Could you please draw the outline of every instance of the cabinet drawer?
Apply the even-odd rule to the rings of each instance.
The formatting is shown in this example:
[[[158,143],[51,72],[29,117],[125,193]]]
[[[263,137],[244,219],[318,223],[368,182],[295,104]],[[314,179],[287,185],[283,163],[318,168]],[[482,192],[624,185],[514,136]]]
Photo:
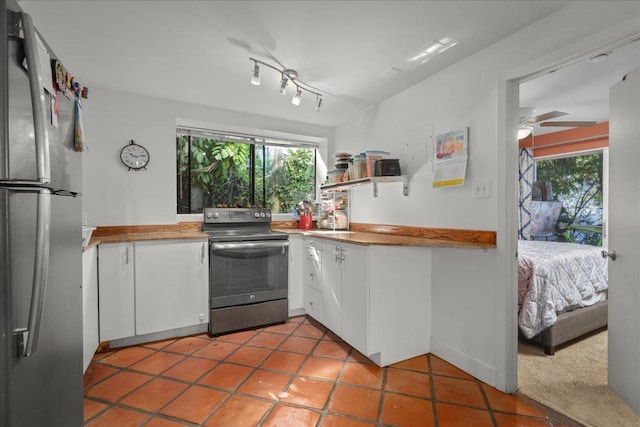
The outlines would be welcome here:
[[[322,246],[320,241],[313,239],[315,240],[306,240],[305,249],[305,259],[313,260],[319,263],[323,262],[322,261]]]
[[[321,280],[321,264],[309,259],[305,259],[303,266],[303,284],[319,291],[321,291],[322,287]]]
[[[322,305],[321,292],[308,286],[304,286],[304,306],[305,312],[317,321],[322,322]]]

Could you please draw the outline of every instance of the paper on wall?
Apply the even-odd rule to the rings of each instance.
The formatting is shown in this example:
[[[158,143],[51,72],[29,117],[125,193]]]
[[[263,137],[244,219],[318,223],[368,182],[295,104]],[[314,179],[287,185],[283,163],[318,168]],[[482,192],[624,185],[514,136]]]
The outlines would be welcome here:
[[[465,128],[437,135],[435,143],[436,147],[434,180],[433,181],[433,187],[447,187],[464,185],[468,155],[468,151],[467,147],[468,143],[468,129]]]

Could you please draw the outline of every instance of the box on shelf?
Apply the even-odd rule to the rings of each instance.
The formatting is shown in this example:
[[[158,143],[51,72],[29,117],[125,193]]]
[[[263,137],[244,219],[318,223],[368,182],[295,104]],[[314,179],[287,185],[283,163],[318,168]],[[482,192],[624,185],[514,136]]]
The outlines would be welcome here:
[[[379,150],[368,150],[365,152],[366,162],[366,173],[367,173],[366,177],[371,177],[375,176],[375,167],[376,161],[384,159],[388,157],[390,153],[385,151]]]

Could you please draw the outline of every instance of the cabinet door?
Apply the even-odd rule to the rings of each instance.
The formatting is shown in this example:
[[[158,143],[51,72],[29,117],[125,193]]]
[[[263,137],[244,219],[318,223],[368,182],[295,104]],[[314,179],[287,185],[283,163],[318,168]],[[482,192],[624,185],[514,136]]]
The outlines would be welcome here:
[[[368,247],[358,245],[344,244],[342,247],[344,260],[342,264],[342,320],[341,324],[342,330],[341,337],[348,343],[366,356],[368,356],[368,339],[369,333],[368,329],[369,319],[369,282]]]
[[[156,242],[135,242],[136,268],[136,334],[140,335],[207,323],[208,291],[208,245],[206,241],[182,241]]]
[[[83,372],[85,372],[98,346],[99,342],[98,279],[98,270],[97,247],[93,246],[83,250],[83,280],[82,285],[83,307]]]
[[[134,297],[135,293],[134,284],[134,257],[133,244],[128,243],[124,244],[99,244],[99,308],[100,330],[100,341],[106,341],[135,336]]]
[[[341,335],[341,328],[342,272],[342,245],[334,243],[330,241],[325,241],[322,248],[323,254],[323,260],[321,269],[322,279],[321,283],[322,289],[322,317],[324,325],[337,335]]]
[[[288,306],[290,314],[294,310],[298,310],[303,307],[303,266],[305,259],[303,249],[304,251],[304,239],[300,236],[295,236],[293,235],[289,237],[289,261],[288,296]]]

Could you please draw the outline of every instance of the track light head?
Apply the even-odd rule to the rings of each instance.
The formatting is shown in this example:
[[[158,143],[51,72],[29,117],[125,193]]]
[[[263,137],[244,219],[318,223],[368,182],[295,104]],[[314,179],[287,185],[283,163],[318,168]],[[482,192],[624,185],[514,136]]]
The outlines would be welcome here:
[[[289,80],[287,76],[283,74],[282,77],[280,89],[280,93],[283,95],[287,94],[286,93],[286,88]]]
[[[322,97],[318,95],[316,99],[316,101],[314,111],[319,112],[322,104]]]
[[[301,103],[302,90],[298,87],[296,92],[292,100],[292,104],[293,104],[297,106]]]
[[[260,71],[258,63],[254,61],[254,68],[252,77],[251,82],[254,85],[260,85],[261,82]]]

